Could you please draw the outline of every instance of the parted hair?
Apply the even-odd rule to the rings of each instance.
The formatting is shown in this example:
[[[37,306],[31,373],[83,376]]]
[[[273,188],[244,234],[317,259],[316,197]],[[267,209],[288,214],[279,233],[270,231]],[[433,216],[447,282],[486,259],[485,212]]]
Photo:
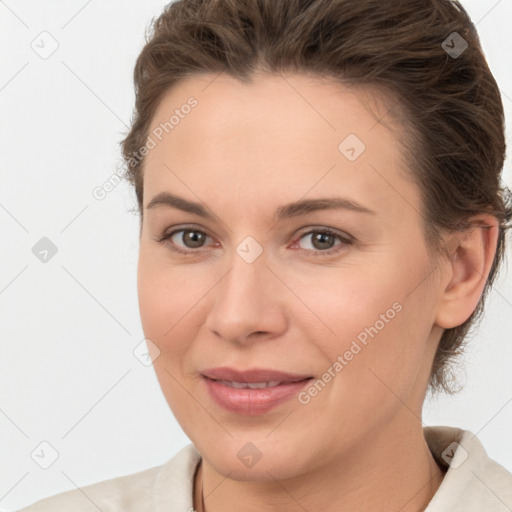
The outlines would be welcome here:
[[[400,140],[408,172],[421,191],[423,229],[429,251],[436,256],[447,255],[442,234],[466,229],[472,225],[472,217],[482,213],[491,213],[499,222],[497,250],[479,303],[469,318],[459,326],[444,330],[433,362],[429,383],[430,391],[456,392],[455,364],[462,353],[470,332],[482,315],[485,300],[504,259],[506,234],[512,217],[510,190],[502,184],[501,177],[506,152],[504,112],[499,88],[489,68],[475,26],[459,1],[436,0],[177,0],[166,5],[160,16],[152,20],[147,30],[145,43],[134,68],[135,106],[130,129],[121,143],[126,178],[134,187],[141,220],[143,213],[143,180],[144,158],[140,158],[140,149],[146,145],[153,116],[164,95],[177,83],[196,74],[223,73],[249,83],[257,71],[278,74],[292,72],[325,77],[351,87],[382,92],[394,104],[386,117],[398,119],[402,128]],[[385,124],[386,114],[378,120]]]

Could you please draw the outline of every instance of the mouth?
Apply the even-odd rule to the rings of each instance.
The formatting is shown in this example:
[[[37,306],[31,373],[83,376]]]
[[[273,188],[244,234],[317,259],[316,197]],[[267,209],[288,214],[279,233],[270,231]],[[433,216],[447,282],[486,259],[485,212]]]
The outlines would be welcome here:
[[[244,382],[238,382],[210,379],[222,384],[233,388],[240,389],[260,389],[277,386],[283,383],[279,381],[259,382],[250,382],[252,383]]]
[[[243,384],[270,384],[273,386],[284,383],[297,382],[310,378],[314,377],[306,374],[295,374],[276,370],[259,368],[247,370],[240,370],[228,367],[219,367],[217,368],[211,368],[201,371],[203,376],[212,380]]]
[[[242,371],[229,368],[216,368],[203,371],[201,375],[211,397],[215,403],[224,409],[232,413],[252,416],[265,413],[285,402],[300,392],[307,383],[312,380],[312,376],[287,373],[273,370],[261,369]]]

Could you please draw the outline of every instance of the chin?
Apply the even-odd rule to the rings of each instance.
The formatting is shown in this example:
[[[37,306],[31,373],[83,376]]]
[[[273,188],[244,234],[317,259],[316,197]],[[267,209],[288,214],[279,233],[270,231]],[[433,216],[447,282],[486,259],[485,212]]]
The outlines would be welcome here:
[[[306,459],[302,463],[297,454],[305,455],[298,442],[296,446],[289,445],[287,446],[278,439],[271,440],[264,437],[268,435],[267,431],[261,435],[261,440],[257,440],[255,436],[249,434],[232,438],[226,435],[223,440],[216,439],[214,443],[202,438],[203,442],[193,442],[204,458],[217,472],[234,480],[243,481],[268,481],[276,479],[280,480],[293,477],[306,471],[308,465]]]

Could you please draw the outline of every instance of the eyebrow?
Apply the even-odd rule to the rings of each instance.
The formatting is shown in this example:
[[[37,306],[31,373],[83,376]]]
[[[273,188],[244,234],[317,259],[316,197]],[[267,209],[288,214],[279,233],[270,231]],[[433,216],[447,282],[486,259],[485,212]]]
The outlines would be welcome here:
[[[332,209],[343,209],[362,213],[375,215],[376,212],[354,201],[345,198],[337,197],[327,198],[301,200],[280,206],[274,213],[274,220],[277,221],[298,216],[317,211]],[[201,203],[193,202],[167,192],[161,192],[152,198],[145,209],[150,209],[161,206],[171,207],[177,209],[202,217],[206,219],[215,220],[215,216],[205,207]]]

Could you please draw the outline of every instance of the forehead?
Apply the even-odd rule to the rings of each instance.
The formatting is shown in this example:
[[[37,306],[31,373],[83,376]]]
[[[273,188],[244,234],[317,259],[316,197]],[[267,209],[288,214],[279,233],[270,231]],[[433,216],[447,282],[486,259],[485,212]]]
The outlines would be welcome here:
[[[193,76],[179,83],[165,94],[153,118],[149,132],[156,145],[146,157],[144,185],[146,205],[153,194],[165,189],[183,188],[183,177],[191,190],[214,196],[218,192],[236,192],[243,203],[249,196],[270,200],[274,194],[280,204],[285,193],[290,199],[297,199],[307,193],[312,197],[316,194],[324,196],[327,191],[351,194],[354,200],[368,198],[379,208],[393,208],[389,201],[397,202],[398,194],[415,194],[410,184],[403,180],[403,149],[400,143],[401,131],[391,114],[392,99],[373,90],[342,86],[326,79],[303,75],[257,75],[251,83],[243,83],[231,77],[222,74]],[[386,117],[387,126],[378,122],[378,117]]]

